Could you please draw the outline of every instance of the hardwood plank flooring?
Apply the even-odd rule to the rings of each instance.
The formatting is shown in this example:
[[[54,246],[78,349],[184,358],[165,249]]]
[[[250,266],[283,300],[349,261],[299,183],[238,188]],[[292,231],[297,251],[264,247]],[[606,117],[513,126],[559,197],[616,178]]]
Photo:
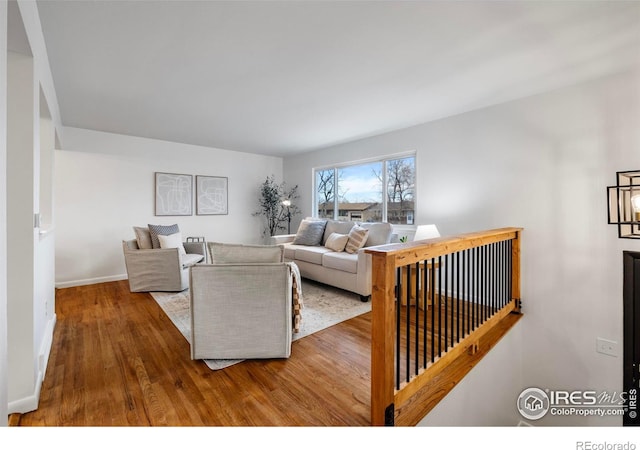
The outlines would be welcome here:
[[[291,358],[284,360],[264,360],[246,361],[219,371],[212,371],[203,362],[190,360],[189,344],[149,294],[130,293],[126,280],[57,290],[56,295],[57,322],[52,350],[37,411],[10,417],[10,426],[281,426],[370,426],[370,341],[371,313],[365,314],[293,342]],[[476,355],[473,360],[461,361],[439,377],[424,413],[433,408],[466,374],[482,356]],[[512,317],[483,344],[487,351],[513,326],[519,317]]]
[[[212,371],[203,362],[190,360],[189,344],[149,294],[129,292],[126,280],[57,290],[56,295],[57,322],[52,350],[37,410],[11,419],[11,425],[28,426],[367,426],[370,422],[370,337],[370,314],[352,319],[293,342],[292,357],[286,360],[246,361],[219,371]]]

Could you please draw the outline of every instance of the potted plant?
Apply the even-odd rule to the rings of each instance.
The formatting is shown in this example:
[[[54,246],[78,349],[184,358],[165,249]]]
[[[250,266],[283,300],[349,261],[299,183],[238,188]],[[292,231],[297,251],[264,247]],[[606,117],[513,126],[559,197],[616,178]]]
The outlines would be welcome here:
[[[285,182],[278,184],[275,180],[275,176],[271,175],[261,184],[258,197],[259,207],[257,211],[252,214],[255,216],[264,216],[265,224],[263,231],[263,237],[267,239],[272,236],[277,234],[278,231],[286,230],[290,233],[290,228],[291,218],[301,212],[295,203],[299,197],[297,185],[292,188],[288,188]]]

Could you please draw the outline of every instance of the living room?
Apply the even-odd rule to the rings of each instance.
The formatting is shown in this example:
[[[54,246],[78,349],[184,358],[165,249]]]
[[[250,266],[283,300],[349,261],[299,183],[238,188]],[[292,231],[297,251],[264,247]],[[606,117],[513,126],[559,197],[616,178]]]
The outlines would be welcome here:
[[[575,27],[574,34],[543,35],[541,22],[523,22],[540,33],[527,42],[503,55],[483,54],[486,59],[467,66],[459,62],[475,60],[472,53],[461,54],[455,76],[441,73],[433,92],[434,104],[442,100],[435,94],[460,78],[467,81],[468,91],[457,91],[459,97],[474,100],[429,119],[390,130],[383,122],[374,136],[355,122],[350,140],[336,132],[334,141],[301,153],[270,150],[262,153],[171,141],[147,136],[143,130],[137,135],[74,126],[59,112],[53,91],[64,105],[64,89],[53,87],[56,71],[51,81],[41,83],[58,136],[52,182],[55,244],[55,283],[57,288],[117,280],[126,277],[120,242],[132,237],[133,225],[178,223],[186,236],[204,236],[211,241],[261,243],[261,221],[254,215],[259,184],[269,175],[299,187],[301,214],[291,223],[294,230],[302,217],[313,216],[313,168],[366,161],[409,152],[416,152],[416,224],[435,223],[443,236],[507,226],[523,227],[522,270],[522,293],[524,317],[480,367],[475,368],[421,423],[430,426],[516,425],[520,419],[514,403],[524,387],[617,392],[622,391],[622,359],[595,352],[595,341],[600,336],[622,344],[622,250],[640,250],[637,242],[618,238],[615,227],[607,223],[606,187],[615,183],[616,171],[639,169],[640,73],[640,4],[633,2],[591,2],[583,6],[558,1],[559,16]],[[153,210],[153,173],[165,172],[228,177],[229,183],[229,215],[157,218]],[[543,418],[536,426],[619,426],[619,418],[567,416]],[[26,2],[18,2],[35,61],[42,56],[47,34],[39,45],[34,39],[34,12]],[[6,312],[7,292],[0,292],[0,331],[14,318]],[[0,273],[5,277],[9,268],[7,250],[11,235],[0,241],[3,256]],[[512,69],[513,85],[492,83],[505,68]],[[486,390],[485,381],[501,373],[507,384]],[[382,122],[399,113],[393,103],[383,104]],[[7,386],[8,366],[1,357],[0,386]],[[17,399],[0,389],[1,410]],[[547,59],[568,59],[564,66],[543,66]],[[519,83],[525,71],[537,84]],[[7,222],[6,204],[0,204],[0,217]],[[488,91],[475,92],[480,85],[489,85]],[[45,324],[35,334],[47,335]],[[541,54],[557,45],[558,52]],[[572,39],[585,41],[571,48]],[[15,191],[9,186],[7,204]],[[44,73],[42,60],[34,66]],[[523,71],[514,70],[513,58]],[[39,349],[39,342],[24,344]]]

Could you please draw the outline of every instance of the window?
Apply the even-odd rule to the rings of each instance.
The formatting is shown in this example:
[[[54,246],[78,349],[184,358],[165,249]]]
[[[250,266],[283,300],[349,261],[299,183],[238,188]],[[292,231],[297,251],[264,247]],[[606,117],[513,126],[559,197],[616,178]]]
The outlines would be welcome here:
[[[322,218],[368,222],[384,221],[395,224],[413,224],[414,216],[415,168],[415,155],[400,158],[386,159],[359,164],[353,164],[336,167],[318,169],[314,170],[316,216]]]

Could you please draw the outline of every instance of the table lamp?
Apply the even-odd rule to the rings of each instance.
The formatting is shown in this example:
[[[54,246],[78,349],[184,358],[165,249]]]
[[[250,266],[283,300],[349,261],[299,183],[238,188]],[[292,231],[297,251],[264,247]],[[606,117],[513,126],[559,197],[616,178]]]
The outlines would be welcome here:
[[[415,235],[414,236],[413,241],[416,241],[440,237],[440,234],[435,224],[430,224],[426,225],[421,225],[417,226]]]

